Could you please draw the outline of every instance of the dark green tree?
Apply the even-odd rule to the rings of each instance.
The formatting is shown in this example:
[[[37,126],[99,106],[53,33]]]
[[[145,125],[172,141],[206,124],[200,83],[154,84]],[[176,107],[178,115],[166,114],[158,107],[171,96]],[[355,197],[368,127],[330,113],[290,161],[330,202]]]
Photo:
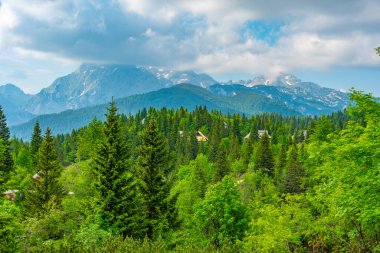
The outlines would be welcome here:
[[[219,146],[217,155],[215,163],[215,176],[214,181],[217,182],[221,180],[230,172],[230,168],[227,157],[228,157],[226,145],[222,142],[221,142]]]
[[[255,162],[254,169],[257,170],[261,170],[271,175],[273,174],[274,161],[270,144],[270,140],[268,135],[267,132],[264,132],[259,143],[257,150],[256,149]]]
[[[220,123],[218,119],[216,120],[214,120],[211,130],[211,134],[209,142],[208,153],[208,155],[209,161],[214,162],[215,162],[217,156],[219,145],[221,138],[221,132]]]
[[[283,181],[285,166],[286,168],[287,158],[287,151],[288,147],[286,144],[282,144],[280,150],[277,155],[277,157],[275,162],[274,173],[275,180],[277,184],[281,185],[282,179]]]
[[[139,237],[144,235],[144,215],[141,204],[141,196],[138,183],[129,160],[129,152],[125,141],[121,136],[119,115],[117,113],[116,103],[112,101],[107,109],[106,120],[104,124],[104,139],[101,141],[91,166],[94,173],[97,179],[95,183],[100,207],[100,215],[104,222],[103,227],[107,229],[113,229],[125,236],[135,236]]]
[[[37,121],[34,127],[32,138],[30,144],[30,153],[32,157],[33,165],[36,165],[37,161],[37,157],[38,151],[40,147],[43,140],[42,136],[41,135],[41,129],[38,121]]]
[[[51,133],[51,129],[47,128],[43,141],[37,155],[36,174],[29,181],[27,187],[26,196],[27,206],[30,214],[44,214],[48,209],[47,204],[52,201],[59,205],[64,195],[64,191],[62,186],[59,182],[59,178],[63,169],[63,168],[60,164],[55,148],[54,140]]]
[[[235,114],[233,117],[232,125],[232,129],[233,135],[237,137],[238,138],[238,142],[241,143],[241,120],[239,114]]]
[[[2,181],[0,178],[0,183],[3,182],[3,183],[7,181],[13,168],[13,162],[10,147],[10,134],[9,129],[7,125],[6,118],[3,111],[2,107],[0,105],[0,139],[2,139],[3,150],[2,155],[0,158],[0,177],[2,177]]]
[[[302,184],[302,179],[305,173],[303,168],[299,160],[298,153],[298,149],[297,145],[294,141],[293,143],[287,158],[286,170],[285,179],[285,193],[299,193],[303,191]]]
[[[234,161],[239,159],[241,155],[241,151],[238,137],[232,134],[231,133],[230,137],[229,158],[230,162],[233,163]]]
[[[249,133],[249,134],[248,138],[245,138],[245,146],[244,159],[244,163],[247,167],[251,159],[253,152],[253,147],[255,143],[255,135],[253,133],[254,130],[251,130]]]
[[[141,144],[138,148],[138,165],[139,171],[143,185],[143,192],[145,200],[147,224],[147,235],[149,238],[153,238],[161,234],[168,224],[167,217],[167,198],[169,190],[166,177],[168,172],[169,158],[169,150],[167,141],[159,132],[156,121],[154,119],[150,119],[141,135]]]

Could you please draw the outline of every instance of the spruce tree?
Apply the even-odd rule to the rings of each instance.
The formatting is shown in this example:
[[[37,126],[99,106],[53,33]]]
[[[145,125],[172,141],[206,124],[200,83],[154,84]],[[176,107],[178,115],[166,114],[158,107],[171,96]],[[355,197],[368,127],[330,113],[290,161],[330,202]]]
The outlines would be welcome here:
[[[304,175],[304,170],[299,160],[297,144],[294,141],[293,143],[287,158],[286,170],[285,179],[285,193],[298,193],[302,192],[302,179]]]
[[[220,140],[221,138],[220,133],[221,135],[221,130],[219,126],[219,122],[218,120],[214,120],[211,130],[211,134],[209,144],[208,151],[208,155],[209,161],[214,162],[215,162],[217,156]]]
[[[233,134],[231,134],[230,139],[229,157],[229,159],[232,164],[234,161],[239,159],[241,155],[241,151],[238,137]]]
[[[261,170],[271,175],[273,174],[273,172],[274,162],[270,145],[270,140],[268,135],[267,132],[264,132],[259,143],[258,147],[256,151],[255,162],[254,169],[257,170]]]
[[[147,224],[147,235],[150,239],[160,234],[167,224],[167,204],[166,200],[169,190],[169,186],[166,181],[166,174],[168,169],[169,159],[169,150],[167,140],[160,134],[155,119],[150,119],[141,135],[141,140],[142,144],[138,147],[138,162],[139,172],[144,186],[143,191],[145,200]]]
[[[245,140],[245,148],[244,159],[244,163],[247,167],[249,163],[250,162],[253,151],[253,147],[255,140],[251,130],[249,137]]]
[[[40,148],[37,154],[36,174],[29,180],[26,193],[26,204],[31,214],[44,214],[48,209],[47,204],[52,201],[59,205],[64,193],[62,186],[59,182],[59,178],[63,169],[63,168],[60,164],[55,148],[55,144],[50,130],[48,127]]]
[[[226,146],[222,141],[219,146],[217,155],[215,163],[215,176],[214,181],[217,182],[223,179],[230,171],[229,162],[228,164],[227,155],[228,157],[227,150]]]
[[[30,145],[30,153],[32,157],[33,163],[33,165],[36,165],[37,161],[37,154],[43,140],[42,136],[41,135],[41,129],[38,121],[37,121],[34,127],[33,133]]]
[[[241,143],[241,131],[240,133],[241,127],[241,122],[239,114],[235,114],[233,117],[232,124],[232,129],[233,135],[237,137],[238,138],[238,142]]]
[[[9,179],[10,173],[13,168],[13,161],[10,149],[10,134],[9,129],[6,122],[6,118],[3,112],[3,110],[1,106],[0,107],[0,139],[2,139],[2,143],[3,147],[2,155],[0,158],[0,176],[2,180],[0,180],[0,183],[5,182]]]
[[[97,153],[91,165],[93,171],[97,179],[95,184],[98,195],[100,208],[100,214],[104,222],[103,227],[106,229],[116,229],[115,232],[123,234],[125,236],[134,236],[141,237],[145,233],[143,224],[144,220],[144,214],[142,210],[141,201],[142,200],[137,181],[129,161],[129,154],[125,141],[121,136],[119,116],[117,113],[116,103],[112,101],[107,109],[106,119],[103,130],[105,136],[98,147]]]
[[[284,175],[284,171],[286,166],[287,152],[288,147],[286,144],[282,144],[280,150],[277,155],[277,157],[275,163],[274,172],[274,176],[275,180],[278,185],[282,185],[282,183]]]

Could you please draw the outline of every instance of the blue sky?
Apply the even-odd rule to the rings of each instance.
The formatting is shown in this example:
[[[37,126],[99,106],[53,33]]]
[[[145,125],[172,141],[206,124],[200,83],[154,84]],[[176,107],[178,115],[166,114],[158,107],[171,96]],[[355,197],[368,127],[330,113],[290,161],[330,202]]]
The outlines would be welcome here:
[[[345,0],[343,5],[341,1],[321,0],[317,1],[245,0],[195,0],[191,1],[175,0],[118,0],[106,1],[84,0],[0,0],[0,84],[13,83],[30,93],[35,93],[52,83],[55,78],[73,72],[83,62],[132,64],[161,66],[181,70],[189,69],[209,74],[219,81],[235,80],[252,78],[257,75],[265,75],[270,79],[281,73],[293,73],[305,81],[312,81],[324,86],[346,90],[352,87],[380,96],[380,57],[375,54],[374,48],[380,45],[380,2],[376,0]]]

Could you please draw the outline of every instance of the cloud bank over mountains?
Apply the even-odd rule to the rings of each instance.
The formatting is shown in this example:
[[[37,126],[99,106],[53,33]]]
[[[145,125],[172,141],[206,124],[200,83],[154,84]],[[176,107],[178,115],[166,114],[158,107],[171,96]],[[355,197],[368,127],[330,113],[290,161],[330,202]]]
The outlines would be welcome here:
[[[315,1],[281,1],[239,0],[235,1],[221,0],[168,1],[142,0],[118,0],[106,1],[84,0],[2,0],[0,10],[0,80],[16,78],[28,80],[33,84],[42,76],[47,79],[57,77],[58,69],[65,73],[82,62],[117,63],[144,65],[154,65],[180,69],[191,69],[216,74],[240,71],[250,73],[275,75],[281,72],[287,72],[307,70],[320,70],[337,67],[378,67],[380,63],[379,57],[374,54],[374,49],[380,42],[380,5],[377,0]],[[49,83],[40,83],[40,87]]]

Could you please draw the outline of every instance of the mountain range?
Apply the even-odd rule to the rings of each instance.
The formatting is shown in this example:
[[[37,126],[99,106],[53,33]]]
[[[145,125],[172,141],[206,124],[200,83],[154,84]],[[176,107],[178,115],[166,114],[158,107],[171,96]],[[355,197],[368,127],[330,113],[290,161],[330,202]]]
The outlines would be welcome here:
[[[137,66],[127,65],[117,65],[113,64],[109,65],[82,64],[77,71],[63,77],[57,79],[48,87],[43,89],[28,102],[25,108],[35,114],[44,114],[60,112],[69,109],[76,109],[88,106],[105,103],[110,101],[111,97],[118,98],[126,97],[131,95],[140,94],[161,89],[182,83],[189,83],[203,87],[206,87],[217,82],[209,76],[205,74],[197,74],[192,71],[177,71],[154,67]]]
[[[12,84],[6,84],[1,86],[0,87],[0,103],[7,118],[8,124],[13,125],[24,123],[35,116],[31,113],[23,109],[30,98],[31,99],[32,95],[24,93],[21,89],[16,86]]]
[[[232,113],[242,113],[249,115],[265,112],[275,112],[294,115],[319,115],[341,110],[347,105],[349,99],[347,94],[333,89],[323,87],[311,82],[304,82],[295,76],[288,74],[282,74],[272,81],[262,75],[250,80],[243,80],[235,82],[219,83],[207,74],[199,74],[192,71],[177,71],[164,68],[113,64],[104,65],[94,64],[83,64],[74,72],[65,76],[57,78],[49,87],[43,89],[35,95],[26,94],[16,86],[9,84],[0,86],[0,103],[3,107],[13,134],[19,137],[28,137],[27,128],[37,120],[41,123],[42,127],[51,126],[56,133],[63,133],[86,124],[95,116],[102,120],[105,106],[113,97],[118,103],[119,108],[121,113],[133,113],[144,107],[159,107],[177,108],[181,106],[191,109],[198,105],[205,105],[209,108]],[[52,126],[57,123],[57,127]]]
[[[235,96],[229,96],[227,97],[215,94],[204,88],[189,84],[180,84],[171,87],[162,89],[144,94],[136,95],[114,100],[116,101],[119,113],[127,114],[134,114],[139,110],[150,107],[159,108],[165,107],[168,108],[176,108],[183,107],[191,110],[198,106],[206,106],[210,110],[217,110],[226,113],[244,113],[247,115],[266,112],[276,112],[287,115],[302,115],[296,111],[289,109],[287,106],[279,101],[270,99],[264,96],[251,93],[242,93]],[[32,133],[34,124],[38,121],[42,128],[50,127],[54,133],[67,133],[74,129],[87,125],[93,118],[104,120],[106,111],[107,104],[100,105],[73,110],[69,110],[59,113],[39,116],[23,124],[11,127],[12,134],[23,139],[29,139]]]

